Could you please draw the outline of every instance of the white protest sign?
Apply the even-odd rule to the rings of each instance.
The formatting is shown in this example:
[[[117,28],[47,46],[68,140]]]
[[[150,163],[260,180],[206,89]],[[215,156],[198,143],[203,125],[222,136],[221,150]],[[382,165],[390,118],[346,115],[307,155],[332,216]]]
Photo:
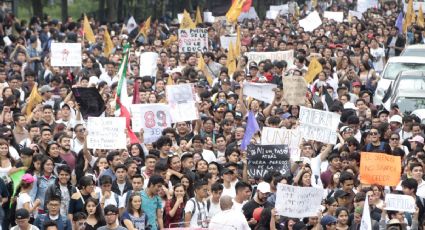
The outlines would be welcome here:
[[[385,199],[385,203],[386,205],[385,210],[389,210],[405,212],[414,213],[416,208],[415,199],[412,197],[407,195],[391,194],[386,194]]]
[[[300,123],[299,127],[304,139],[309,140],[313,140],[329,144],[336,144],[337,138],[337,128],[339,124],[340,120],[340,115],[336,113],[313,109],[301,106],[299,117]]]
[[[339,12],[325,11],[324,14],[324,18],[325,18],[336,21],[337,22],[343,22],[344,18],[344,16],[343,12]]]
[[[170,112],[172,123],[187,121],[190,121],[199,119],[199,114],[198,110],[194,101],[190,101],[192,102],[178,103],[171,104],[169,105],[170,109]]]
[[[366,195],[364,204],[362,216],[359,230],[372,230],[372,223],[370,213],[370,209],[368,195]]]
[[[280,13],[278,14],[284,15],[289,13],[289,9],[288,4],[283,4],[285,5],[270,5],[270,6],[269,10],[272,11],[277,11]]]
[[[182,103],[196,101],[196,98],[194,86],[191,84],[180,84],[178,85],[170,85],[166,87],[166,90],[167,100],[169,104]]]
[[[322,21],[317,11],[311,12],[308,16],[301,20],[299,20],[299,25],[304,28],[304,31],[309,32],[311,32],[317,28],[321,25],[322,25]]]
[[[283,216],[295,218],[302,218],[306,217],[317,216],[317,214],[321,208],[321,203],[323,195],[323,188],[306,187],[302,187],[287,185],[282,184],[278,183],[276,197],[275,209],[276,209],[278,215]]]
[[[183,18],[183,13],[179,13],[178,15],[177,13],[177,18],[180,24],[182,22]]]
[[[258,64],[261,61],[268,59],[272,62],[275,61],[279,61],[284,60],[287,62],[288,66],[292,66],[294,62],[294,53],[293,49],[288,51],[266,52],[248,52],[244,54],[248,57],[249,63],[253,61],[254,61]]]
[[[179,51],[182,52],[204,52],[208,50],[208,29],[206,28],[198,28],[194,29],[179,29],[178,32],[178,37]]]
[[[215,22],[215,18],[212,13],[213,12],[203,12],[204,20],[204,22],[213,23]]]
[[[277,128],[263,127],[261,134],[261,145],[288,145],[291,158],[294,160],[298,160],[300,157],[300,149],[299,147],[302,142],[302,135],[298,129],[285,129]]]
[[[220,40],[221,46],[222,48],[227,49],[229,48],[230,42],[232,42],[233,46],[236,44],[237,37],[235,36],[220,36]]]
[[[421,4],[423,6],[421,7],[425,7],[425,1],[423,0],[417,0],[413,1],[413,9],[416,11],[418,11]],[[402,1],[403,3],[403,11],[406,12],[407,12],[408,2],[409,1]],[[423,9],[425,8],[421,8]]]
[[[126,121],[124,117],[89,117],[87,125],[88,134],[87,141],[87,147],[91,149],[121,149],[126,148],[126,135],[125,131]]]
[[[249,11],[247,12],[242,12],[238,18],[239,23],[240,22],[244,20],[245,19],[257,19],[259,18],[256,11],[254,7],[250,7]]]
[[[272,89],[277,88],[277,85],[273,84],[265,83],[258,83],[244,82],[243,94],[246,96],[249,96],[254,98],[265,102],[271,104],[273,101],[275,93]]]
[[[350,9],[349,13],[349,17],[357,17],[358,20],[359,18],[359,20],[363,18],[363,16],[361,12],[355,11],[351,11]]]
[[[271,10],[270,10],[266,12],[266,19],[271,19],[275,20],[279,14],[279,11]]]
[[[156,76],[157,68],[157,60],[159,56],[158,53],[154,52],[145,52],[140,54],[140,61],[139,76],[143,77],[144,76]]]
[[[131,104],[132,124],[132,129],[139,132],[143,127],[144,133],[144,143],[152,143],[156,141],[162,134],[162,130],[166,128],[171,126],[171,118],[169,108],[169,106],[165,104]]]
[[[303,77],[295,76],[287,76],[282,78],[283,80],[283,97],[285,98],[286,102],[290,104],[291,105],[304,105],[305,103],[305,99],[307,91],[307,84],[304,79]]]
[[[52,43],[51,46],[51,66],[70,67],[81,67],[82,60],[81,49],[81,43]]]
[[[362,13],[366,11],[370,8],[377,8],[378,6],[378,0],[358,0],[357,3],[357,11]]]

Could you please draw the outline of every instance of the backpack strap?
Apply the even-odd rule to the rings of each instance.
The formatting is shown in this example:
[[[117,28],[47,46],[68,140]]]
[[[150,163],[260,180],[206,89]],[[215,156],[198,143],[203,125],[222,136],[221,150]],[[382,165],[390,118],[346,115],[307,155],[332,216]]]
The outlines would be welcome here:
[[[196,200],[195,202],[194,198],[192,198],[188,200],[193,203],[193,208],[191,212],[192,216],[196,210]]]
[[[209,212],[211,205],[211,201],[209,198],[207,201],[207,212]]]

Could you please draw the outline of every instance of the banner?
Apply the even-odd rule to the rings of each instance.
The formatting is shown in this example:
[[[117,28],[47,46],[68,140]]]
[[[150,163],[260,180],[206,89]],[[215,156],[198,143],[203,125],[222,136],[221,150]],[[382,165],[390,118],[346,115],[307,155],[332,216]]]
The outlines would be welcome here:
[[[222,48],[226,49],[230,48],[229,47],[231,41],[234,46],[236,43],[237,37],[235,36],[220,36],[220,40],[221,46]]]
[[[255,20],[259,18],[257,13],[254,7],[251,7],[249,11],[247,12],[242,12],[240,16],[238,18],[238,22],[242,22],[245,19],[253,19]]]
[[[288,175],[292,172],[290,172],[289,150],[287,145],[248,145],[247,151],[248,167],[248,174],[251,178],[258,177],[263,178],[266,173],[270,171],[279,171],[283,175]]]
[[[248,58],[248,63],[250,63],[254,60],[257,64],[261,61],[268,59],[272,62],[275,61],[279,61],[284,60],[287,62],[288,66],[289,67],[293,65],[294,61],[294,53],[293,49],[288,51],[266,52],[246,52],[245,54]]]
[[[401,168],[401,160],[400,156],[394,156],[382,153],[365,152],[361,152],[360,171],[360,181],[365,184],[377,184],[387,186],[396,186],[400,182]]]
[[[51,66],[68,67],[81,67],[82,65],[82,55],[81,43],[51,43]]]
[[[293,105],[304,105],[307,91],[307,85],[303,77],[297,76],[286,76],[282,78],[283,82],[283,97],[288,104]]]
[[[169,108],[169,106],[165,104],[132,104],[130,108],[131,108],[132,120],[132,129],[137,132],[143,128],[144,132],[144,143],[152,143],[156,141],[162,134],[163,129],[171,126],[171,118]]]
[[[213,12],[203,12],[204,22],[207,23],[213,23],[215,22],[215,18],[212,13]]]
[[[344,14],[345,13],[341,12],[325,11],[323,16],[325,17],[323,18],[326,18],[330,20],[333,20],[340,23],[343,22],[344,18]]]
[[[416,208],[416,204],[415,199],[411,196],[407,195],[393,194],[386,194],[385,197],[385,210],[399,211],[402,212],[414,213]]]
[[[170,104],[169,106],[172,123],[187,121],[197,120],[200,119],[199,114],[199,112],[194,101],[191,102],[181,103]]]
[[[274,84],[264,83],[258,83],[244,82],[243,89],[243,94],[246,96],[252,97],[258,100],[260,100],[270,104],[272,103],[275,95],[275,92],[272,90],[278,86]]]
[[[301,150],[299,148],[302,142],[302,135],[298,129],[285,129],[277,128],[263,127],[261,134],[261,145],[287,145],[289,148],[289,152],[292,160],[296,161],[300,158],[300,154]]]
[[[177,85],[167,85],[166,90],[167,100],[169,104],[179,103],[196,101],[196,98],[194,86],[191,84],[181,84]]]
[[[266,12],[266,19],[270,19],[275,20],[279,14],[279,11],[271,10],[270,10]]]
[[[178,32],[178,36],[179,52],[206,52],[208,49],[208,37],[207,28],[197,28],[195,29],[179,29]]]
[[[299,118],[300,124],[300,130],[304,139],[309,140],[313,140],[329,144],[336,144],[337,138],[337,130],[340,120],[340,115],[336,113],[319,110],[309,108],[301,106]]]
[[[378,0],[358,0],[357,3],[357,11],[363,13],[367,11],[367,9],[372,8],[378,8]]]
[[[278,11],[281,15],[285,15],[289,13],[289,8],[288,4],[283,4],[285,5],[270,5],[270,6],[269,10],[272,11]]]
[[[157,61],[159,57],[158,53],[154,52],[145,52],[140,54],[140,63],[139,76],[143,77],[144,76],[149,76],[154,77],[156,76],[157,68]]]
[[[125,130],[126,122],[125,117],[89,117],[87,125],[88,134],[87,141],[87,147],[90,149],[125,149],[127,144]]]
[[[351,17],[357,17],[358,20],[361,20],[363,17],[362,13],[357,11],[352,11],[350,10],[348,15],[349,19]]]
[[[309,32],[311,32],[317,28],[321,25],[322,25],[322,21],[317,11],[311,12],[308,16],[303,19],[299,20],[299,25],[304,28],[304,31]]]
[[[83,119],[87,119],[89,117],[97,117],[101,116],[104,112],[106,108],[105,103],[102,97],[97,89],[93,87],[83,88],[85,87],[79,87],[77,88],[71,88],[72,91],[76,101],[79,105],[80,109],[79,109],[83,118]]]
[[[283,216],[295,218],[300,218],[316,216],[321,209],[321,203],[324,192],[322,188],[308,187],[301,187],[282,184],[278,182],[277,188],[275,208],[278,215]]]

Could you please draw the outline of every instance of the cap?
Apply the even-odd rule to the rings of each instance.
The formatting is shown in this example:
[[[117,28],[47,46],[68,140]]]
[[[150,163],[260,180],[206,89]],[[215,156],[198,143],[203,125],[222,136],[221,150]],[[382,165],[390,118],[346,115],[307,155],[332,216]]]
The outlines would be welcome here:
[[[397,122],[401,124],[402,124],[402,117],[399,115],[394,115],[389,119],[389,123],[393,122]]]
[[[394,218],[390,220],[387,224],[387,226],[392,225],[408,225],[405,223],[403,223],[398,220],[399,219]]]
[[[25,173],[27,174],[24,174],[21,180],[23,182],[29,184],[34,182],[34,178],[31,174]]]
[[[323,217],[322,218],[320,222],[321,225],[329,225],[335,223],[337,223],[337,219],[333,216],[331,215],[327,215]]]
[[[206,88],[208,86],[208,82],[203,81],[199,81],[197,85],[197,87],[202,88]]]
[[[222,175],[229,174],[233,174],[235,173],[231,170],[227,168],[224,168],[222,171]]]
[[[292,229],[295,230],[306,230],[307,228],[306,224],[304,222],[300,221],[299,221],[293,225]]]
[[[284,112],[285,111],[281,108],[277,108],[275,111],[276,114],[283,114]]]
[[[24,208],[20,208],[22,209],[17,209],[15,213],[15,218],[18,219],[26,219],[30,217],[30,214],[28,210]]]
[[[243,118],[243,116],[241,112],[235,112],[235,119],[239,119],[239,120]]]
[[[256,63],[254,62],[249,65],[249,69],[250,69],[254,68],[258,70],[258,67]]]
[[[410,139],[409,138],[409,142],[418,142],[424,144],[424,138],[422,136],[418,135],[415,136]]]
[[[48,85],[43,85],[43,86],[39,88],[39,91],[41,94],[52,91],[54,89],[52,88]]]
[[[257,190],[261,192],[262,193],[270,193],[270,184],[266,182],[262,181],[264,182],[260,182],[257,187]]]
[[[377,113],[378,117],[382,114],[384,113],[388,115],[390,113],[385,109],[378,111],[378,115]]]
[[[334,198],[337,198],[335,199],[340,198],[348,195],[350,194],[342,190],[337,190],[334,194]]]
[[[344,109],[352,109],[357,110],[357,107],[351,102],[346,102],[344,105]]]
[[[231,83],[229,79],[226,78],[222,80],[222,84],[226,84],[230,85]]]
[[[361,87],[361,83],[357,81],[356,81],[352,83],[352,86],[355,87]]]
[[[66,107],[70,110],[71,109],[69,105],[65,103],[65,105],[64,103],[61,107],[62,109]]]

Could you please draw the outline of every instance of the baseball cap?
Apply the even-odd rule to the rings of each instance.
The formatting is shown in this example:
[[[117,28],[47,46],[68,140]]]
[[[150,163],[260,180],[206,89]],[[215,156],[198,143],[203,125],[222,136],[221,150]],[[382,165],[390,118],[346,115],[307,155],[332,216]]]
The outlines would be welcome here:
[[[402,117],[399,115],[394,115],[389,119],[389,123],[394,122],[396,122],[402,124]]]
[[[227,168],[224,168],[222,171],[222,173],[223,175],[228,174],[233,174],[235,173],[231,170]]]
[[[34,182],[34,178],[31,174],[25,173],[27,174],[24,174],[21,180],[23,182],[29,184]]]
[[[264,182],[260,182],[257,187],[257,190],[261,192],[262,193],[270,193],[270,184],[266,182],[262,181]]]
[[[424,144],[424,138],[422,136],[418,135],[415,136],[407,141],[411,142],[418,142]]]
[[[39,88],[39,92],[43,94],[44,93],[49,92],[53,90],[53,88],[48,85],[43,85],[43,86]]]
[[[361,87],[361,83],[357,81],[356,81],[352,83],[352,86],[355,87]]]
[[[334,198],[337,198],[335,199],[340,198],[348,195],[350,194],[342,190],[337,190],[334,194]]]
[[[254,62],[249,65],[249,69],[250,69],[254,68],[258,70],[258,67],[256,63]]]
[[[28,210],[24,208],[23,208],[16,210],[15,214],[15,218],[18,219],[26,219],[30,217],[30,214]]]
[[[320,222],[321,225],[329,225],[335,223],[337,223],[337,219],[333,216],[331,215],[327,215],[323,217],[322,218]]]

